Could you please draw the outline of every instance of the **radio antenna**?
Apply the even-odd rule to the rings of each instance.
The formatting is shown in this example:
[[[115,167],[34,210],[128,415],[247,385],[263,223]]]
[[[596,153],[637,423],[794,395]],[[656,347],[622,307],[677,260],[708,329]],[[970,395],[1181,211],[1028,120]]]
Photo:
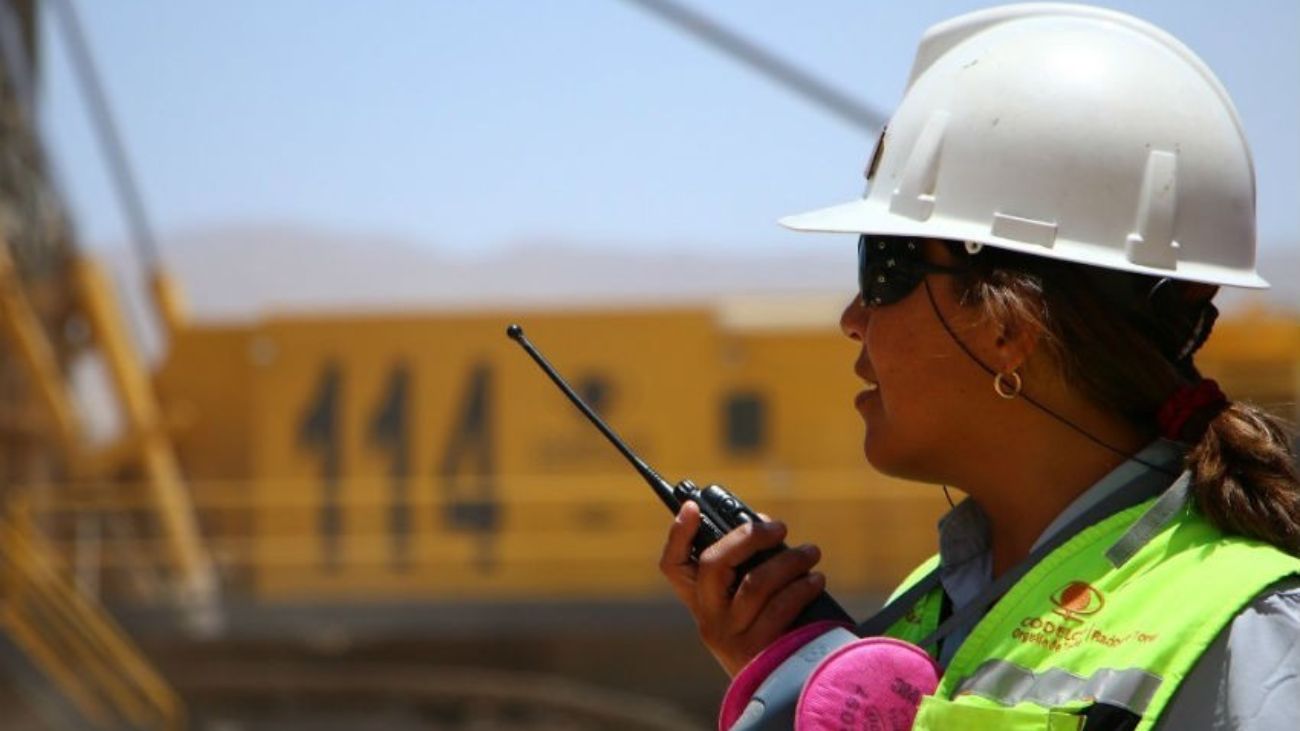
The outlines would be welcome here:
[[[522,327],[517,324],[511,324],[506,331],[506,335],[518,343],[581,412],[585,415],[634,467],[650,485],[664,504],[675,513],[680,509],[680,501],[674,496],[673,486],[636,455],[623,441],[578,395],[531,343],[524,334]]]

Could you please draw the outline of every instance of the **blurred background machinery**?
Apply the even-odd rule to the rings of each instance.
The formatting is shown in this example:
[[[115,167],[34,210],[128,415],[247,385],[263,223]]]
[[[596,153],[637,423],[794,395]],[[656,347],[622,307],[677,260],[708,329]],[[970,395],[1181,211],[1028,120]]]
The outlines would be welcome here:
[[[80,60],[88,99],[150,270],[151,302],[164,330],[166,354],[152,366],[129,333],[120,299],[101,267],[79,249],[31,123],[31,91],[38,73],[33,1],[9,0],[0,7],[0,333],[0,710],[6,728],[277,729],[705,729],[725,683],[654,568],[668,518],[641,481],[502,334],[515,318],[594,407],[665,477],[721,482],[794,527],[793,540],[819,542],[833,593],[862,616],[934,545],[931,527],[948,505],[937,489],[883,478],[863,465],[859,417],[851,410],[853,346],[837,332],[838,298],[728,298],[706,305],[533,311],[401,312],[348,315],[272,314],[239,325],[192,322],[159,260],[88,54]],[[1300,421],[1300,320],[1255,310],[1221,321],[1201,361],[1229,392]],[[120,426],[110,440],[95,440],[86,425],[97,410],[111,410]],[[85,51],[70,4],[52,3],[72,47]],[[79,375],[89,364],[107,375],[89,395]]]

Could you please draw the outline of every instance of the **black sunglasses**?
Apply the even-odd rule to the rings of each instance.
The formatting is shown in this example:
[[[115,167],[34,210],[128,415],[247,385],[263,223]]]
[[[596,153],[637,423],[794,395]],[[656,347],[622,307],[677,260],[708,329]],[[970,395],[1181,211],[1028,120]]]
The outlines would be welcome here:
[[[932,263],[924,259],[921,239],[905,237],[864,234],[859,237],[858,248],[860,293],[864,304],[871,306],[881,306],[893,304],[903,299],[917,287],[928,273],[961,273],[969,270],[969,266],[947,266]]]

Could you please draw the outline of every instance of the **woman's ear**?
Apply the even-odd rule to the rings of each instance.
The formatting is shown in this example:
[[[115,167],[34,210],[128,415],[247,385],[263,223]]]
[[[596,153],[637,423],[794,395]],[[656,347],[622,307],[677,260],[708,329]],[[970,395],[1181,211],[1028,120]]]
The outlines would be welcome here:
[[[1020,319],[1009,320],[998,324],[998,334],[995,340],[996,360],[994,364],[999,371],[1004,373],[1019,369],[1027,362],[1037,349],[1042,335],[1041,324]]]

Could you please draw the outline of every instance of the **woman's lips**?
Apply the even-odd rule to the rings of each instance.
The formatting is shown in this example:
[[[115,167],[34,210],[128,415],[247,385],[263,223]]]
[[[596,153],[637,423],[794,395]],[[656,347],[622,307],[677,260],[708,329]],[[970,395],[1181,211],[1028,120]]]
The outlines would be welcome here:
[[[865,388],[855,396],[854,405],[860,408],[865,401],[873,396],[878,390],[878,384],[872,381],[867,380],[865,383]]]

